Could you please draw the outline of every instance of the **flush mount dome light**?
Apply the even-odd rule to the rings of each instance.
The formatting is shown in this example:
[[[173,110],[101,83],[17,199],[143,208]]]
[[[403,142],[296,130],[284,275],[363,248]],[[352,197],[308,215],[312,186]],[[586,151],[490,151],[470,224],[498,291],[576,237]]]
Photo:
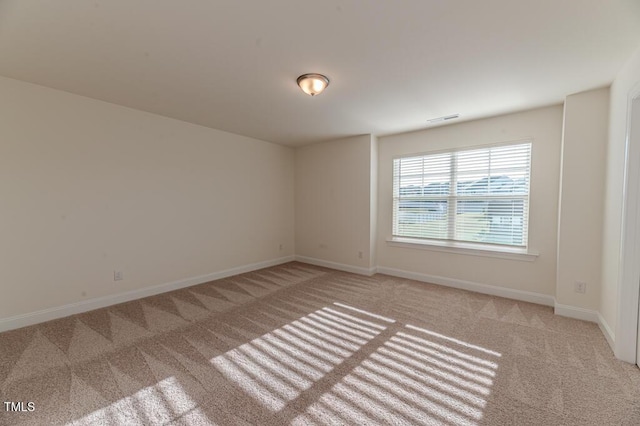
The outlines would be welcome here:
[[[310,96],[314,96],[319,94],[323,92],[325,88],[329,85],[329,79],[325,76],[320,74],[312,73],[302,75],[297,78],[297,83],[302,90]]]

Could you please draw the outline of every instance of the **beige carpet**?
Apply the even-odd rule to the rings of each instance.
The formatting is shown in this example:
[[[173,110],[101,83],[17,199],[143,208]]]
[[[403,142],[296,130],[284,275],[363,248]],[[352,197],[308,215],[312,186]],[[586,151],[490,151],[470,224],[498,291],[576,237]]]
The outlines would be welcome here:
[[[616,361],[597,325],[555,316],[551,308],[379,275],[370,278],[297,263],[291,263],[30,327],[0,334],[0,401],[33,402],[35,411],[7,412],[0,405],[0,425],[92,424],[261,425],[307,424],[586,425],[640,425],[640,371],[634,366]]]

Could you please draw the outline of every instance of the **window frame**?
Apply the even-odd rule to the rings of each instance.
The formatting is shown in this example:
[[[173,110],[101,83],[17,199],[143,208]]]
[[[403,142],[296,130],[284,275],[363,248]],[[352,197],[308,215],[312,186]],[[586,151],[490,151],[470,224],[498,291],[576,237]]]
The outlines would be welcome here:
[[[466,254],[470,255],[532,261],[540,255],[537,251],[531,249],[529,230],[531,222],[531,187],[533,172],[533,164],[534,138],[525,139],[452,148],[401,154],[392,157],[391,166],[391,235],[387,240],[387,244],[394,247],[426,249],[441,252]],[[395,163],[398,159],[444,154],[453,154],[459,152],[470,151],[500,147],[512,146],[530,144],[529,159],[529,173],[528,190],[526,195],[512,194],[512,198],[521,198],[526,201],[527,211],[527,222],[523,232],[526,236],[526,242],[521,246],[495,243],[479,242],[451,239],[426,238],[396,235],[393,234],[397,212],[395,206],[396,199],[394,190],[395,186]],[[461,198],[457,194],[441,196],[447,200],[448,206],[447,213],[448,233],[451,232],[451,223],[456,220],[450,216],[451,211],[455,211],[452,201],[457,203]],[[450,174],[458,176],[458,170],[451,169]],[[450,179],[449,184],[454,181]]]

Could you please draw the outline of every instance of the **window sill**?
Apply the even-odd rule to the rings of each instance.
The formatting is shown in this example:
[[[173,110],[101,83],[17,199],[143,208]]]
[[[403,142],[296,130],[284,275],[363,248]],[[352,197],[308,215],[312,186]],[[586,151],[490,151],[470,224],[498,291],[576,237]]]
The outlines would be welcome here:
[[[536,260],[540,253],[526,249],[498,247],[488,245],[457,242],[429,240],[422,240],[398,237],[387,238],[387,245],[393,247],[428,250],[449,253],[506,259],[531,262]]]

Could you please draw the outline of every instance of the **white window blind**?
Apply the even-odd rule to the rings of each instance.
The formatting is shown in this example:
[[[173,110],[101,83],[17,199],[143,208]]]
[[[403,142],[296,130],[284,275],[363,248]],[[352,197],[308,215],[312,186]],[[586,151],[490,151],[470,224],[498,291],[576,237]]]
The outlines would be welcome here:
[[[527,243],[531,154],[531,142],[398,158],[394,159],[393,176],[393,236],[398,237],[444,240],[526,247]]]

